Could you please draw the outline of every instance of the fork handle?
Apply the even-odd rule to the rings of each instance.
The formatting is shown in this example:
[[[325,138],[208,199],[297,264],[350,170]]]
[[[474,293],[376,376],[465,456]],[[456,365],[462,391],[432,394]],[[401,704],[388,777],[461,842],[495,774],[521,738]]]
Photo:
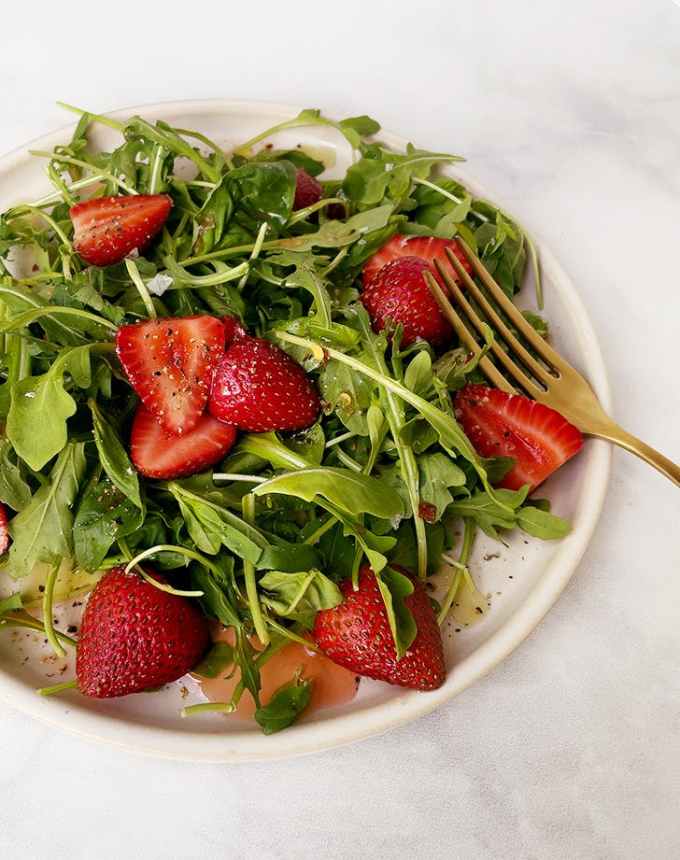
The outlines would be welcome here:
[[[608,421],[605,425],[594,428],[584,428],[589,434],[612,442],[636,455],[651,465],[677,485],[680,486],[680,466],[622,428],[612,421]]]

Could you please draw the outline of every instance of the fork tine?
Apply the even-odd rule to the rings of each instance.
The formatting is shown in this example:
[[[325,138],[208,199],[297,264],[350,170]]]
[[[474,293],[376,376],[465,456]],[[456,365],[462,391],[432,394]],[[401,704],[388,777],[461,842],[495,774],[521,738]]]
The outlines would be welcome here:
[[[476,356],[480,355],[481,349],[468,328],[452,306],[434,277],[429,271],[423,272],[427,284],[442,311],[451,324],[461,340],[471,351]],[[487,357],[483,356],[479,362],[479,368],[495,386],[511,394],[515,394],[516,390],[512,386]]]
[[[571,370],[570,366],[531,326],[520,311],[496,282],[481,261],[462,238],[458,237],[458,242],[476,273],[487,288],[499,306],[526,340],[545,362],[552,365],[559,371],[567,372]],[[487,306],[491,307],[475,283],[470,279],[475,297],[481,296]],[[454,266],[461,263],[447,250],[447,255],[451,259]],[[532,363],[536,362],[530,355],[531,362],[526,362],[534,368]],[[548,376],[547,383],[555,377]]]
[[[491,350],[513,379],[521,385],[534,399],[543,389],[530,378],[500,345],[494,338]],[[439,273],[455,301],[465,312],[470,322],[480,334],[484,336],[484,322],[475,311],[452,276],[439,262],[434,261]],[[462,272],[466,271],[461,267]]]
[[[533,375],[545,385],[549,385],[556,378],[530,354],[519,340],[512,332],[466,271],[456,256],[447,249],[447,256],[459,275],[463,280],[468,290],[485,312],[489,320],[509,346],[521,359],[524,365],[530,370]],[[447,284],[450,288],[460,291],[458,285],[454,282],[448,283],[451,279],[443,266],[438,266],[441,276],[447,279]],[[503,363],[507,365],[503,357],[507,355],[500,346],[494,352]],[[487,272],[488,279],[494,284],[495,289],[493,294],[496,298],[496,290],[501,293],[502,291]],[[526,323],[520,312],[519,317]],[[513,310],[517,311],[513,304]]]

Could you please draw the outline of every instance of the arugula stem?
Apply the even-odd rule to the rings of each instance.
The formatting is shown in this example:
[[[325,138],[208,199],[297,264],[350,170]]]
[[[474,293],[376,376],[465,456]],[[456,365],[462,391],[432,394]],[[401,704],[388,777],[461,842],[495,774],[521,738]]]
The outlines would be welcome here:
[[[32,630],[44,634],[44,625],[29,616],[27,617],[18,617],[8,613],[0,618],[0,627],[4,626],[13,627],[19,627]],[[77,641],[69,636],[56,630],[54,630],[56,637],[62,642],[72,647],[77,647]]]
[[[67,690],[78,688],[77,680],[73,680],[64,682],[54,685],[37,689],[36,692],[41,696],[45,697],[61,693]]]
[[[42,607],[43,615],[43,622],[45,634],[50,645],[55,654],[60,657],[65,656],[65,652],[56,634],[54,626],[53,612],[54,589],[59,571],[61,560],[59,562],[52,565],[45,582],[45,588]]]
[[[60,107],[66,110],[81,116],[86,115],[93,121],[97,122],[118,131],[123,132],[125,127],[123,123],[106,116],[93,113],[61,101],[57,101],[56,104]]]
[[[339,444],[352,438],[359,434],[353,431],[348,431],[336,437],[325,443],[325,448],[327,449]]]
[[[455,568],[451,583],[443,602],[437,618],[437,621],[440,627],[446,618],[453,604],[462,580],[466,574],[470,575],[467,567],[472,547],[477,530],[475,522],[470,517],[464,520],[464,535],[461,550],[458,561],[453,561],[445,556],[444,559]]]
[[[65,246],[72,252],[72,246],[69,239],[50,215],[40,209],[29,204],[22,204],[6,214],[6,220],[10,221],[15,218],[22,217],[26,214],[31,213],[43,219],[51,228]],[[26,212],[21,210],[27,210]]]
[[[321,537],[331,529],[338,521],[333,515],[329,515],[329,517],[313,532],[304,539],[303,543],[313,545],[317,543]]]
[[[102,171],[96,166],[85,161],[71,157],[38,150],[30,150],[29,154],[38,157],[47,158],[53,161],[73,165],[92,172],[100,173],[103,178],[114,183],[131,195],[137,195],[139,192],[131,186],[127,185],[122,179],[107,171]]]
[[[293,213],[287,222],[286,227],[290,227],[299,222],[307,219],[313,213],[334,204],[339,204],[346,206],[347,202],[341,198],[332,197],[334,198],[325,198],[303,209],[298,210]]]
[[[270,641],[259,598],[255,573],[255,565],[244,558],[243,567],[247,597],[256,633],[263,645],[268,645]],[[255,519],[255,498],[252,494],[248,494],[242,500],[243,519],[252,526]]]
[[[150,319],[157,319],[157,313],[153,301],[143,280],[135,263],[132,259],[126,257],[125,262],[126,268],[130,277],[138,291],[147,311],[148,315]]]
[[[219,480],[220,481],[238,481],[248,483],[253,483],[257,484],[266,482],[269,478],[264,478],[260,476],[236,473],[213,473],[212,477],[213,481]]]

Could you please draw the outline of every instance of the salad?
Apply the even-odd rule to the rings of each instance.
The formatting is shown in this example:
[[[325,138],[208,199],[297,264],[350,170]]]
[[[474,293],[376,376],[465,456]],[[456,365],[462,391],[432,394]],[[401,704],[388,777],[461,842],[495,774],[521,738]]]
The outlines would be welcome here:
[[[423,277],[454,254],[469,267],[460,239],[475,251],[510,298],[519,290],[528,261],[538,269],[532,243],[517,221],[439,170],[459,157],[415,148],[396,153],[380,143],[380,125],[366,115],[334,122],[315,110],[307,110],[227,152],[201,133],[135,117],[123,122],[82,111],[71,141],[35,156],[44,159],[53,193],[3,212],[0,222],[0,626],[39,630],[57,655],[76,648],[76,677],[40,692],[51,695],[73,687],[82,695],[104,698],[152,690],[192,672],[198,677],[234,677],[230,698],[185,709],[232,712],[243,695],[252,697],[257,722],[267,734],[288,727],[308,707],[315,681],[300,667],[265,697],[261,677],[267,663],[294,643],[358,675],[427,692],[443,684],[446,672],[440,629],[454,605],[482,601],[467,562],[478,531],[499,542],[513,528],[539,539],[561,539],[570,529],[533,490],[580,449],[582,435],[557,413],[524,397],[491,389],[446,319]],[[276,148],[267,140],[278,131],[312,125],[332,127],[352,148],[353,160],[342,179],[326,179],[318,153]],[[55,604],[87,594],[76,639],[54,623]],[[95,152],[87,143],[91,124],[100,122],[120,132],[120,144],[110,152]],[[548,325],[538,313],[524,312],[534,328],[547,337]],[[445,587],[434,600],[430,577],[444,571]],[[489,327],[481,339],[486,353],[495,335]]]

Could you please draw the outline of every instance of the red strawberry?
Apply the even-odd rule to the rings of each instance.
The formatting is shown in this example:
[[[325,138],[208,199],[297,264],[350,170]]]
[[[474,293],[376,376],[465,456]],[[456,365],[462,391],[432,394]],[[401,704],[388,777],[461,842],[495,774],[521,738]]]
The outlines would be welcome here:
[[[76,659],[76,671],[79,689],[85,695],[98,698],[121,696],[158,687],[182,677],[194,667],[208,647],[210,640],[207,621],[198,608],[186,598],[164,592],[151,585],[136,573],[126,574],[121,566],[111,570],[101,579],[91,594],[83,615]],[[147,571],[160,581],[164,580],[152,571]]]
[[[0,555],[4,554],[9,548],[11,541],[8,525],[8,516],[7,509],[3,503],[0,503]]]
[[[509,489],[518,489],[527,483],[533,489],[580,450],[584,441],[580,432],[555,410],[519,395],[511,395],[500,390],[481,385],[468,385],[457,393],[455,400],[456,416],[477,452],[484,457],[507,456],[515,459],[515,465],[499,485]]]
[[[237,435],[235,426],[217,420],[206,414],[200,416],[197,424],[192,430],[180,437],[168,433],[159,423],[153,414],[140,404],[134,417],[131,431],[130,448],[131,459],[137,470],[147,478],[168,479],[187,476],[201,471],[223,459],[234,444]]]
[[[436,349],[444,347],[453,340],[453,329],[443,314],[423,277],[423,273],[431,270],[427,262],[416,257],[402,257],[383,266],[371,279],[364,288],[360,297],[370,316],[374,330],[381,331],[390,321],[403,325],[402,346],[408,346],[420,337]]]
[[[74,248],[86,263],[97,266],[108,266],[122,261],[131,251],[147,244],[160,231],[168,216],[173,203],[168,195],[131,195],[95,198],[78,203],[69,210],[74,229]]]
[[[394,236],[365,263],[362,274],[364,286],[368,284],[374,274],[384,266],[393,261],[405,257],[417,257],[427,262],[434,273],[434,261],[439,260],[457,278],[456,274],[449,262],[445,252],[448,247],[461,262],[467,271],[471,271],[470,265],[457,241],[431,237],[408,236],[398,234]]]
[[[296,172],[296,186],[293,210],[297,210],[305,208],[318,202],[323,196],[323,188],[319,182],[302,168],[298,168]]]
[[[237,425],[240,429],[253,432],[264,432],[274,430],[301,430],[314,423],[320,408],[319,396],[302,367],[282,350],[267,340],[245,336],[238,339],[229,347],[215,370],[208,409],[215,418]]]
[[[235,316],[225,315],[221,320],[225,330],[225,346],[229,347],[236,338],[246,334],[245,330],[240,320]]]
[[[145,405],[161,422],[168,431],[176,435],[187,433],[197,424],[207,402],[212,374],[224,347],[226,332],[223,321],[206,315],[181,318],[169,318],[145,321],[134,325],[123,326],[118,330],[116,339],[118,356],[131,384]]]
[[[422,690],[432,690],[441,686],[445,678],[445,669],[442,640],[431,603],[422,583],[413,578],[414,592],[404,600],[413,614],[418,630],[415,640],[401,660],[397,660],[396,652],[384,603],[374,573],[367,564],[360,569],[358,590],[354,591],[350,580],[345,580],[340,587],[345,599],[341,604],[332,609],[319,611],[316,616],[313,634],[318,645],[330,659],[356,673],[397,685]]]

